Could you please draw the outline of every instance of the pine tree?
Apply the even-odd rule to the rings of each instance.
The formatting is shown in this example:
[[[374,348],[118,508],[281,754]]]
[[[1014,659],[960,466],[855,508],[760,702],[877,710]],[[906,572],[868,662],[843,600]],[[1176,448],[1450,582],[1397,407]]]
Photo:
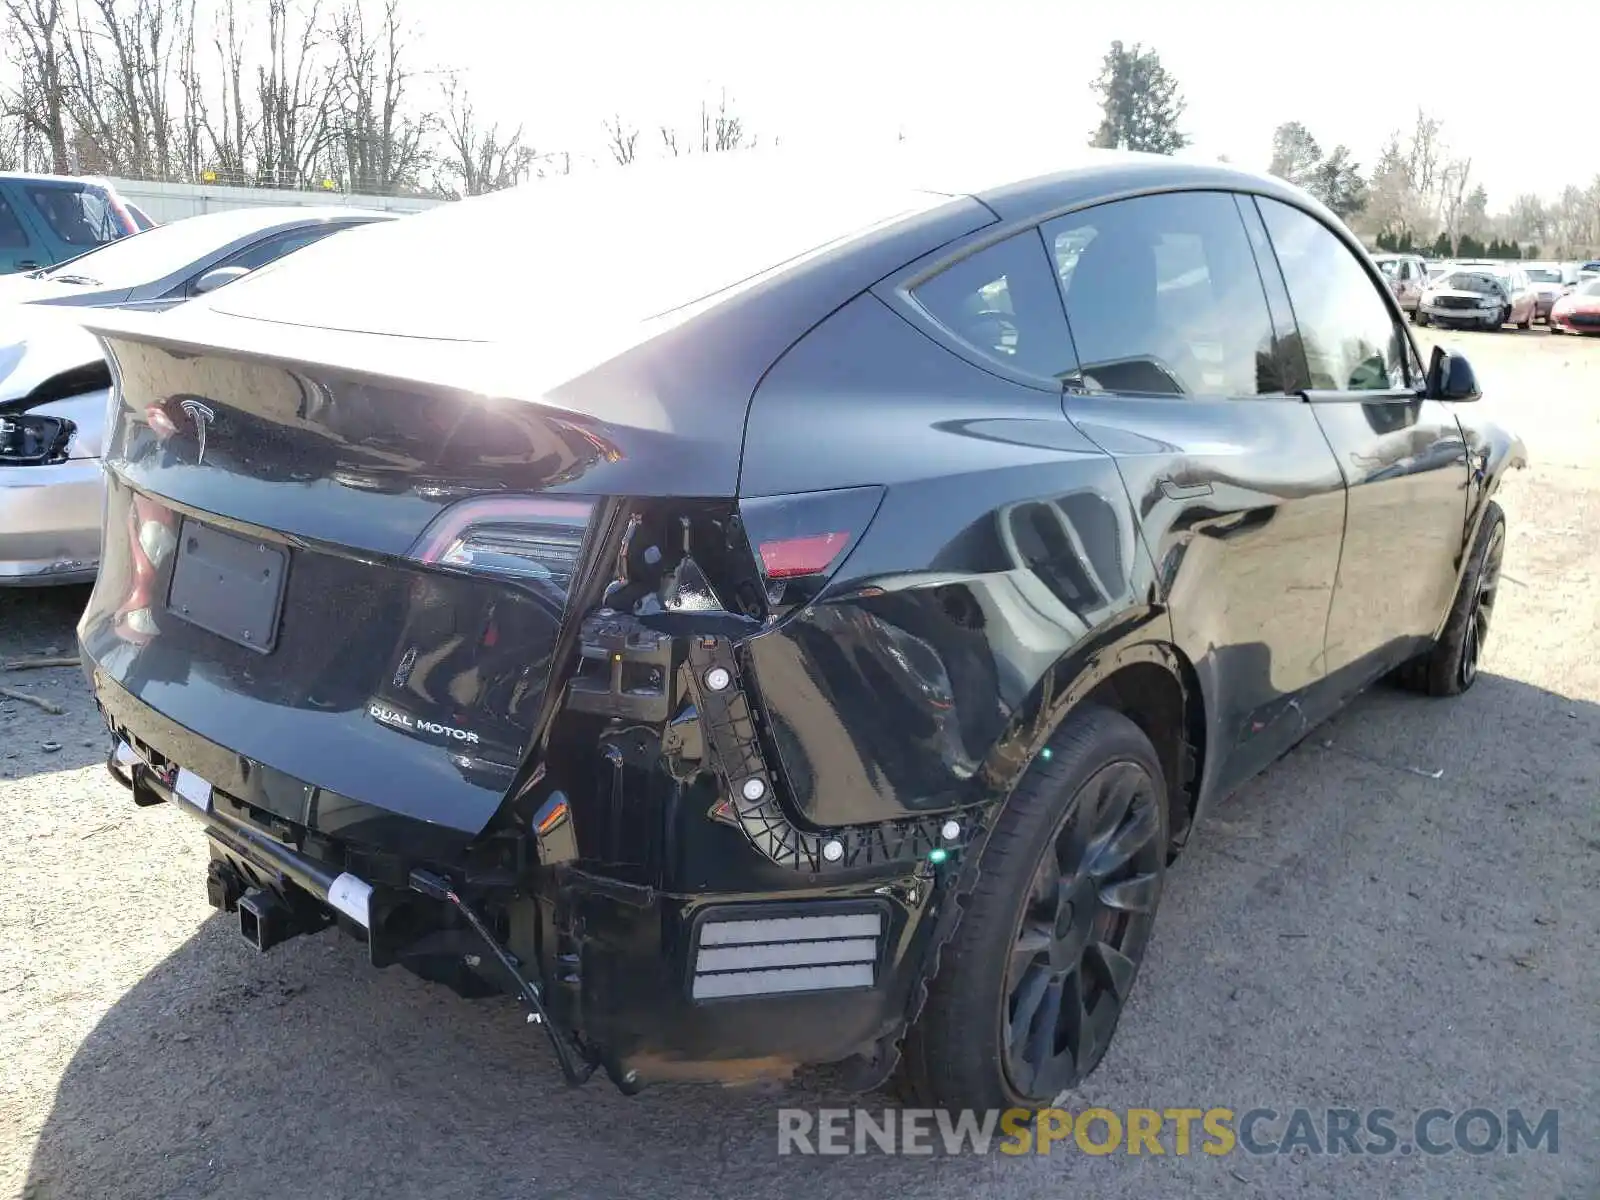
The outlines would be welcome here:
[[[1121,41],[1114,41],[1104,58],[1101,73],[1092,86],[1102,99],[1103,117],[1090,142],[1094,146],[1170,154],[1189,144],[1189,138],[1177,127],[1186,107],[1175,78],[1161,65],[1158,54],[1137,44],[1128,50]]]

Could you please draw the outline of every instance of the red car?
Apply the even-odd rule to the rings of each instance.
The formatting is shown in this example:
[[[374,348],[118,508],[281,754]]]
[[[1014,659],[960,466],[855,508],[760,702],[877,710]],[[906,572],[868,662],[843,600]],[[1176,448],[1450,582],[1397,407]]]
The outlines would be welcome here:
[[[1557,301],[1551,311],[1548,323],[1551,334],[1567,333],[1600,335],[1600,278],[1593,278],[1580,285],[1576,290]]]

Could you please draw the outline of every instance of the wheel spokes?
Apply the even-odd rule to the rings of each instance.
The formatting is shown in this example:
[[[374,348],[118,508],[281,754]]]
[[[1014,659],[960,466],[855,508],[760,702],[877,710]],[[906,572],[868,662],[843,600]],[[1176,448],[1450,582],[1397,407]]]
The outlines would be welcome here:
[[[1113,874],[1128,862],[1155,837],[1157,829],[1157,820],[1153,801],[1137,806],[1128,820],[1100,847],[1089,870],[1098,880]]]
[[[1108,943],[1100,941],[1091,943],[1085,954],[1085,966],[1092,964],[1097,980],[1117,1005],[1125,1002],[1137,971],[1137,967],[1133,960]]]
[[[1041,955],[1048,952],[1052,938],[1050,930],[1031,924],[1026,926],[1013,947],[1007,978],[1008,991],[1015,994],[1029,967],[1037,961]]]
[[[1037,1092],[1041,1077],[1045,1074],[1056,1055],[1055,1045],[1058,1026],[1062,1010],[1064,983],[1059,979],[1051,979],[1044,992],[1029,1029],[1023,1053],[1024,1059],[1030,1069],[1030,1090]]]
[[[1098,894],[1101,903],[1109,908],[1125,912],[1148,913],[1154,912],[1160,894],[1160,879],[1153,873],[1146,873],[1101,886]]]
[[[1030,967],[1025,973],[1015,993],[1007,1040],[1012,1059],[1020,1064],[1026,1062],[1026,1049],[1041,1006],[1052,983],[1051,974],[1041,965]]]

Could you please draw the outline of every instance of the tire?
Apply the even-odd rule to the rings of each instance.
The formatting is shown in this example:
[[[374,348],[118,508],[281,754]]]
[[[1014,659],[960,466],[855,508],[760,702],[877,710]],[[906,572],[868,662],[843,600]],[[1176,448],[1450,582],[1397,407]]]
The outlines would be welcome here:
[[[1472,551],[1471,564],[1465,573],[1442,632],[1430,650],[1405,664],[1398,675],[1402,685],[1420,693],[1438,697],[1458,695],[1470,688],[1478,676],[1478,666],[1497,598],[1504,548],[1506,523],[1500,506],[1492,500],[1486,507]]]
[[[1564,334],[1564,329],[1551,320],[1547,318],[1547,327],[1550,334],[1555,335]]]
[[[1526,319],[1518,324],[1518,330],[1527,331],[1531,330],[1535,318],[1536,310],[1530,310],[1529,314]]]
[[[1007,802],[981,853],[980,874],[942,957],[922,1014],[907,1038],[900,1068],[901,1091],[923,1106],[983,1109],[1045,1106],[1093,1072],[1109,1045],[1146,949],[1164,879],[1169,836],[1166,787],[1156,750],[1133,721],[1108,709],[1089,707],[1069,715],[1028,770]]]
[[[1413,320],[1415,325],[1424,327],[1429,324],[1429,319],[1426,313],[1419,309],[1415,312]]]

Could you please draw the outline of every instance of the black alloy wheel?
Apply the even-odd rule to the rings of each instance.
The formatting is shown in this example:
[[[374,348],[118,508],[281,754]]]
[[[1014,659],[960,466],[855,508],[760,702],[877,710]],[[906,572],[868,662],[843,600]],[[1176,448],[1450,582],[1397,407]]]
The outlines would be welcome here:
[[[1128,716],[1096,705],[1070,712],[1015,786],[981,849],[971,893],[960,897],[961,919],[940,955],[921,1016],[907,1035],[899,1069],[901,1091],[921,1106],[977,1110],[1044,1107],[1087,1077],[1107,1051],[1149,943],[1167,866],[1171,803],[1160,757],[1146,735]]]
[[[1134,762],[1118,762],[1102,768],[1080,789],[1034,873],[1012,945],[1002,1023],[1006,1073],[1018,1093],[1037,1098],[1050,1097],[1075,1086],[1097,1066],[1108,1045],[1144,955],[1160,895],[1165,854],[1155,781]]]
[[[1505,545],[1506,527],[1503,510],[1492,500],[1486,506],[1473,542],[1472,553],[1443,629],[1430,650],[1402,665],[1396,672],[1396,682],[1412,690],[1434,696],[1454,696],[1466,691],[1476,681],[1497,601]]]
[[[1471,610],[1464,628],[1464,640],[1459,669],[1462,690],[1469,688],[1476,678],[1483,647],[1487,639],[1497,597],[1505,544],[1505,524],[1500,519],[1491,528],[1472,598]]]

